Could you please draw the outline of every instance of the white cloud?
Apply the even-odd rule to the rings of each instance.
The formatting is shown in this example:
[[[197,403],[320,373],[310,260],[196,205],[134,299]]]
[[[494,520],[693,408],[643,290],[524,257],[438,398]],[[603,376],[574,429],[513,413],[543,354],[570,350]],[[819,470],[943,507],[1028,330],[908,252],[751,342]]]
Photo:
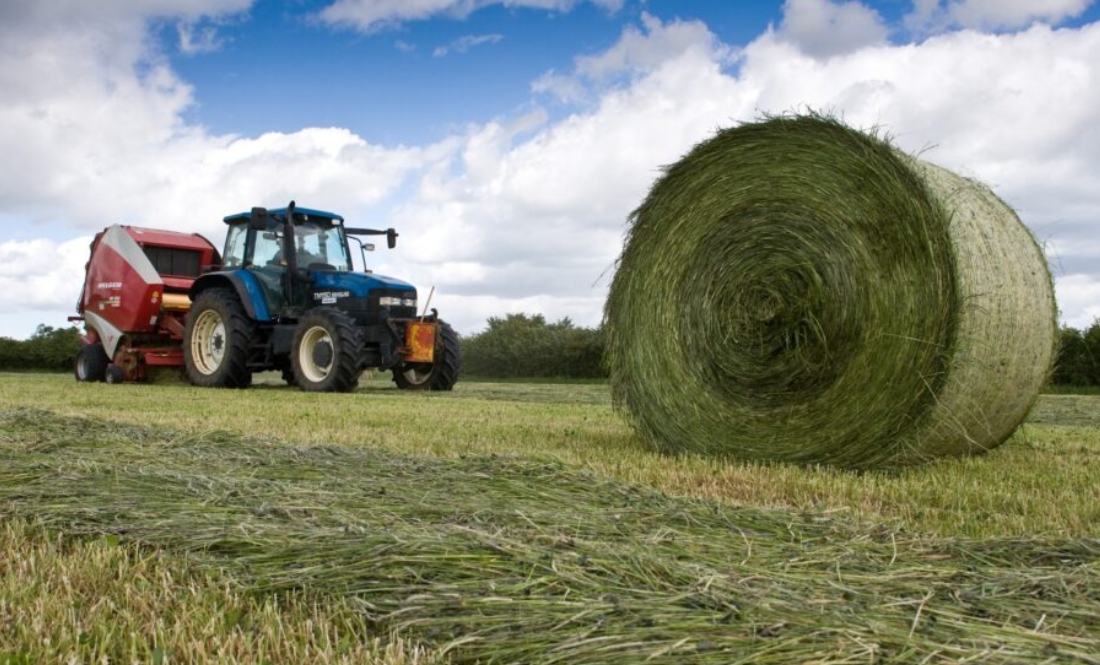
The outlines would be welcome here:
[[[53,307],[52,322],[72,312],[87,256],[64,264],[41,257],[56,255],[58,241],[74,233],[89,234],[113,222],[199,232],[220,244],[223,215],[259,204],[284,203],[294,197],[303,205],[334,208],[350,214],[380,201],[399,186],[410,172],[454,149],[445,142],[433,146],[380,148],[341,128],[309,128],[289,134],[271,133],[255,137],[215,136],[181,119],[193,101],[192,91],[149,46],[145,9],[132,9],[128,16],[113,2],[102,20],[74,20],[55,4],[35,3],[36,10],[15,11],[6,3],[0,14],[0,54],[0,152],[21,157],[0,181],[0,215],[6,220],[3,262],[26,271],[7,276],[51,297],[0,301],[4,314],[0,334],[28,334],[18,314]],[[202,20],[201,11],[237,11],[245,2],[172,2],[153,3],[157,15]],[[0,285],[6,294],[20,293],[8,283]],[[79,15],[86,3],[76,3],[72,12]],[[16,259],[39,255],[37,262]]]
[[[804,52],[815,57],[824,58],[853,52],[865,47],[883,44],[889,32],[878,12],[857,1],[807,0],[785,0],[783,7],[783,19],[777,33],[781,38],[796,45]]]
[[[1059,279],[1059,307],[1063,316],[1063,322],[1067,325],[1080,329],[1085,329],[1100,319],[1100,279],[1095,275],[1073,274],[1064,276]]]
[[[604,52],[576,58],[571,74],[545,73],[532,83],[532,93],[550,93],[561,101],[575,103],[591,100],[615,84],[626,83],[652,73],[670,61],[681,59],[706,62],[708,67],[713,63],[724,64],[732,61],[736,50],[722,44],[703,22],[676,19],[666,22],[643,11],[641,18],[641,27],[627,26],[616,43]]]
[[[705,46],[713,39],[706,32],[693,43],[700,48],[668,49],[665,59],[626,57],[668,43],[659,26],[625,31],[621,41],[603,54],[581,60],[572,75],[555,74],[559,83],[586,84],[593,106],[530,134],[514,137],[491,124],[468,136],[457,178],[435,183],[433,198],[410,205],[398,217],[404,225],[432,224],[450,230],[424,252],[425,266],[450,256],[488,266],[483,281],[462,285],[463,298],[487,298],[494,294],[530,299],[536,292],[564,304],[566,292],[600,301],[607,280],[594,285],[616,257],[626,215],[642,199],[660,164],[668,164],[716,128],[767,113],[812,108],[837,112],[858,127],[882,126],[905,149],[990,183],[1055,253],[1068,246],[1059,263],[1059,291],[1068,321],[1091,317],[1083,302],[1095,295],[1064,275],[1099,274],[1100,246],[1090,246],[1100,215],[1094,182],[1100,181],[1100,132],[1092,120],[1100,110],[1100,91],[1089,83],[1100,71],[1100,24],[1074,30],[1052,30],[1041,25],[1017,34],[948,33],[916,45],[874,45],[823,60],[810,56],[778,34],[767,33],[741,50],[737,73],[726,71],[728,48]],[[598,320],[598,311],[570,311],[563,305],[558,310],[585,324]],[[600,73],[633,70],[626,84],[614,76],[602,87],[592,79]],[[540,270],[543,260],[554,265],[550,272]],[[511,270],[518,260],[526,271]]]
[[[60,243],[46,239],[19,241],[11,240],[0,243],[0,312],[27,310],[34,312],[64,311],[75,314],[75,306],[83,284],[84,266],[88,259],[91,236],[83,236]],[[33,326],[24,326],[26,335],[33,331]],[[0,336],[8,336],[13,333],[0,329]]]
[[[608,11],[617,11],[623,5],[623,0],[336,0],[319,13],[320,20],[330,25],[355,29],[364,32],[374,32],[393,27],[405,22],[424,20],[439,16],[462,18],[477,10],[487,6],[500,5],[511,8],[526,8],[565,12],[584,2],[590,2]]]
[[[580,104],[589,98],[588,86],[578,76],[561,74],[551,70],[540,75],[531,85],[531,92],[538,94],[548,94],[563,102],[570,104]]]
[[[503,35],[495,33],[490,34],[472,35],[463,36],[449,43],[448,45],[437,47],[433,52],[433,57],[444,57],[451,53],[463,54],[467,52],[472,48],[485,44],[490,44],[497,43],[503,40]]]
[[[578,57],[576,63],[576,72],[589,79],[600,80],[625,72],[642,73],[653,71],[668,61],[686,54],[700,55],[704,54],[713,59],[723,58],[728,52],[701,21],[686,21],[677,19],[664,23],[657,17],[643,12],[641,18],[643,30],[627,25],[618,41],[606,51],[596,55]]]
[[[983,30],[1010,30],[1024,28],[1036,22],[1041,22],[1056,25],[1066,20],[1079,16],[1092,4],[1094,0],[946,0],[914,0],[914,10],[905,18],[906,26],[916,30],[940,30],[951,27],[959,27]]]
[[[463,332],[479,330],[488,316],[523,310],[595,325],[626,221],[660,171],[717,128],[770,113],[809,107],[837,112],[856,126],[882,125],[907,151],[923,150],[929,159],[988,181],[1059,256],[1058,290],[1066,322],[1088,324],[1100,309],[1100,246],[1094,241],[1100,210],[1094,184],[1100,181],[1100,90],[1090,83],[1100,77],[1100,24],[1057,30],[1041,26],[1010,35],[959,31],[900,46],[877,42],[826,58],[815,57],[778,29],[739,49],[720,43],[701,21],[660,21],[648,15],[604,53],[578,58],[570,72],[543,77],[544,90],[569,88],[586,103],[555,121],[539,109],[468,128],[434,145],[386,147],[373,145],[344,128],[313,128],[254,136],[214,136],[181,120],[192,99],[191,88],[144,47],[145,32],[123,20],[75,28],[43,27],[32,43],[9,25],[0,41],[0,151],[26,157],[0,181],[0,215],[4,229],[24,228],[0,243],[0,293],[49,292],[50,297],[18,300],[0,295],[3,326],[27,316],[71,314],[87,252],[86,235],[112,222],[201,231],[219,244],[222,215],[260,204],[281,204],[293,197],[302,205],[338,210],[360,226],[396,226],[402,234],[398,249],[370,256],[373,269],[411,280],[424,291],[436,285],[435,307]],[[72,258],[49,262],[30,260],[50,251]]]
[[[179,38],[179,47],[181,52],[187,55],[195,55],[214,52],[220,49],[225,42],[218,34],[216,27],[208,25],[197,25],[191,22],[184,21],[177,24],[177,31]]]

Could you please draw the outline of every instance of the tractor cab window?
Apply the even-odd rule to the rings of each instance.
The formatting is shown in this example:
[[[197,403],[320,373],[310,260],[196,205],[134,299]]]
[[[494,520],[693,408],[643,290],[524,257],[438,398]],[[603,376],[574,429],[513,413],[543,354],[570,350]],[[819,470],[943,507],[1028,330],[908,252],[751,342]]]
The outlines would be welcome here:
[[[256,232],[253,254],[254,258],[253,264],[259,267],[278,267],[282,265],[282,233],[274,230]]]
[[[339,227],[310,224],[303,224],[295,227],[295,243],[297,250],[297,262],[299,267],[309,269],[346,271],[350,270],[350,264],[346,251],[343,235]]]
[[[244,264],[245,246],[247,235],[247,224],[234,224],[228,228],[224,254],[223,255],[223,266],[226,268],[236,268],[240,267]]]

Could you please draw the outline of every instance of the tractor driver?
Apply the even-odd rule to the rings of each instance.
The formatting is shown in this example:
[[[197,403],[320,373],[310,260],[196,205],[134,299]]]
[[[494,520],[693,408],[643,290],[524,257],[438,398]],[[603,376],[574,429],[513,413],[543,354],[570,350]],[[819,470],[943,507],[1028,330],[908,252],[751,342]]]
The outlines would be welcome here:
[[[310,251],[309,246],[317,247],[317,229],[301,226],[295,229],[295,238],[297,266],[301,268],[307,268],[310,264],[321,262],[322,258],[317,254]],[[281,235],[274,232],[268,232],[273,236],[278,236],[279,239],[273,253],[267,263],[267,267],[281,267],[285,265],[281,240]]]
[[[324,259],[320,251],[323,231],[317,227],[304,225],[295,227],[295,239],[297,264],[299,268],[306,268],[312,264],[324,263]]]

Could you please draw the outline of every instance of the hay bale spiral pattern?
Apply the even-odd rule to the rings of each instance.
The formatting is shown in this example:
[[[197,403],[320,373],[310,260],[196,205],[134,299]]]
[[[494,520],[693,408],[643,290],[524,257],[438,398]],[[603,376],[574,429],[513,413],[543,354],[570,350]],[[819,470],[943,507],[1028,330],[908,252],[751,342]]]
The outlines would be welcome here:
[[[1056,343],[1056,313],[1051,278],[1043,252],[1013,211],[984,186],[899,152],[886,141],[821,116],[789,116],[722,130],[666,170],[634,214],[605,309],[613,397],[631,416],[643,439],[659,450],[866,468],[986,451],[1002,443],[1023,420],[1048,375]]]

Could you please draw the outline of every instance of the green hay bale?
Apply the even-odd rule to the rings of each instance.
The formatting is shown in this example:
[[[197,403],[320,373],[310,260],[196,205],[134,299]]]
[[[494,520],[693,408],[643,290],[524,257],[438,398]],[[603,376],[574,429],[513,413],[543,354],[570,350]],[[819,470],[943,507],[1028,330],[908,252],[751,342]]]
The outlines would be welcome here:
[[[669,168],[634,214],[605,310],[613,398],[630,413],[643,439],[658,450],[863,468],[912,463],[942,456],[980,453],[1002,444],[1025,418],[1048,374],[1056,342],[1056,312],[1050,275],[1041,249],[1013,211],[984,186],[899,152],[887,142],[820,116],[779,117],[720,131]]]

